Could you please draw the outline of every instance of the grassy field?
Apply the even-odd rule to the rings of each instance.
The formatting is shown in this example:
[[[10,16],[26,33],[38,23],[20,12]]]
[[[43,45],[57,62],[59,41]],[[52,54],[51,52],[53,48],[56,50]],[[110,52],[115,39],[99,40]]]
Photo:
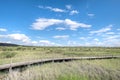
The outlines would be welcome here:
[[[9,63],[20,62],[32,60],[41,59],[50,58],[65,57],[73,57],[71,56],[75,57],[78,56],[76,57],[85,56],[97,56],[112,55],[120,55],[120,48],[112,48],[108,47],[108,48],[103,47],[105,48],[101,47],[24,47],[20,46],[16,47],[7,47],[3,46],[5,47],[0,47],[0,65],[3,64]]]
[[[84,60],[67,62],[59,63],[51,63],[42,65],[32,66],[28,66],[28,68],[22,71],[22,72],[18,70],[10,71],[8,73],[2,72],[0,72],[0,80],[118,80],[120,79],[120,59],[111,59],[107,60]],[[116,47],[112,48],[108,47],[24,47],[20,46],[14,47],[6,47],[1,46],[0,49],[0,65],[10,63],[27,61],[40,59],[53,58],[73,57],[90,56],[100,56],[115,55],[119,55],[120,57],[120,48]],[[2,76],[2,79],[1,78]]]
[[[52,63],[41,65],[33,66],[29,67],[25,70],[21,72],[18,71],[20,70],[11,71],[10,73],[6,74],[6,77],[2,80],[119,80],[120,78],[120,59],[112,59],[110,60],[95,60],[87,61],[89,60],[79,61],[66,62],[60,63]]]

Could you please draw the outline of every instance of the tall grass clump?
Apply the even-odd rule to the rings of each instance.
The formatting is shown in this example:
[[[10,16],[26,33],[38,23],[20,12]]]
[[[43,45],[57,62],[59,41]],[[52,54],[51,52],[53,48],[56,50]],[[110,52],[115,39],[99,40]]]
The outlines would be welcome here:
[[[6,52],[2,52],[0,55],[0,58],[10,58],[14,57],[17,53],[16,52],[12,52],[4,51]]]

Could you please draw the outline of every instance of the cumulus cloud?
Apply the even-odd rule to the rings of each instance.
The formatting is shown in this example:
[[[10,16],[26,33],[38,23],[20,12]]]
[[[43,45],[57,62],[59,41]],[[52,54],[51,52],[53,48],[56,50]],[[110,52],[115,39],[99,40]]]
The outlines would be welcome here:
[[[80,41],[72,41],[69,39],[69,35],[59,35],[53,36],[53,38],[58,39],[66,39],[68,40],[64,43],[66,44],[62,44],[62,42],[59,42],[59,44],[54,42],[53,40],[53,42],[49,40],[44,40],[34,41],[29,38],[29,37],[24,34],[20,34],[16,33],[17,34],[10,34],[4,35],[0,35],[0,42],[6,42],[19,44],[26,45],[42,46],[103,46],[118,47],[116,46],[120,47],[120,35],[114,35],[116,34],[109,35],[105,34],[104,36],[94,37],[80,37]],[[82,39],[82,44],[81,42]]]
[[[114,38],[116,39],[108,39],[102,38],[102,40],[100,40],[96,38],[94,39],[89,40],[91,41],[87,41],[83,44],[81,45],[86,46],[97,46],[110,47],[118,47],[119,46],[120,48],[120,42],[119,44],[120,40],[120,39]]]
[[[82,28],[88,28],[92,26],[87,24],[81,23],[79,23],[75,21],[73,21],[69,19],[65,19],[65,21],[64,21],[66,25],[68,25],[71,31],[72,30],[76,30],[81,27]]]
[[[63,24],[69,28],[71,30],[76,30],[76,29],[81,27],[82,28],[88,28],[92,26],[87,24],[76,22],[77,21],[73,21],[69,19],[62,20],[58,19],[51,19],[43,18],[39,18],[37,19],[36,20],[31,26],[32,26],[32,29],[37,30],[43,30],[48,27],[54,25]]]
[[[120,47],[120,35],[114,32],[109,32],[109,29],[106,29],[106,31],[103,31],[102,33],[103,33],[102,35],[91,36],[92,38],[87,40],[85,43],[86,43],[87,46],[105,46],[105,47]],[[110,29],[110,30],[112,30]],[[108,30],[108,31],[107,30]],[[100,33],[101,33],[101,32]],[[97,34],[98,34],[98,33]]]
[[[99,40],[100,39],[94,38],[93,40],[98,42]]]
[[[29,42],[30,41],[29,37],[24,34],[20,34],[16,33],[18,34],[10,34],[6,36],[12,39],[17,40],[24,42]]]
[[[31,41],[31,45],[38,46],[60,46],[60,44],[55,43],[48,40],[41,40],[37,41]]]
[[[120,35],[107,35],[103,37],[103,41],[102,42],[104,46],[112,46],[114,47],[117,46],[115,47],[119,46],[120,48]]]
[[[79,12],[76,10],[72,10],[71,12],[70,10],[70,15],[78,14]]]
[[[120,47],[120,35],[115,33],[116,32],[106,32],[101,35],[92,35],[88,37],[89,36],[83,37],[78,38],[80,39],[80,41],[82,40],[82,44],[80,45],[85,46],[97,46],[110,47]],[[81,42],[80,42],[80,43],[81,43]]]
[[[69,11],[72,7],[71,5],[66,5],[66,7]]]
[[[24,34],[20,34],[18,33],[16,34],[10,34],[4,35],[0,35],[1,38],[9,39],[17,41],[25,42],[29,42],[30,40],[30,38]]]
[[[58,8],[55,8],[48,6],[43,7],[45,6],[38,6],[39,7],[37,8],[48,9],[55,12],[66,12],[66,10]]]
[[[53,36],[53,38],[58,39],[68,39],[69,37],[69,35],[55,35],[57,36]]]
[[[52,25],[54,25],[62,23],[64,21],[57,19],[48,19],[44,18],[40,18],[35,20],[37,21],[35,22],[31,25],[33,29],[38,30],[43,30],[48,27]]]
[[[0,28],[0,32],[6,32],[7,30],[8,29]]]
[[[57,27],[56,30],[61,30],[59,31],[64,30],[67,28],[61,27]]]
[[[114,25],[108,25],[108,26],[99,30],[94,31],[90,31],[91,34],[99,34],[107,32],[111,30],[111,27]]]
[[[29,37],[24,34],[21,34],[18,33],[14,34],[10,34],[4,35],[0,35],[1,41],[0,42],[5,42],[6,43],[11,42],[9,43],[14,43],[22,45],[28,45],[41,46],[60,46],[60,44],[55,43],[48,40],[44,40],[34,41],[29,38]]]

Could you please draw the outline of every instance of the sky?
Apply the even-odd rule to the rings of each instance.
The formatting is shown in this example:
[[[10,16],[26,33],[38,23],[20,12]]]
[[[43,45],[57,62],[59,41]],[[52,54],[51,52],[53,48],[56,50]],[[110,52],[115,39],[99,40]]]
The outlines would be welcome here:
[[[106,47],[104,46],[111,47],[120,47],[120,0],[70,0],[0,0],[0,42],[5,43],[11,43],[23,45],[44,46],[101,46]]]

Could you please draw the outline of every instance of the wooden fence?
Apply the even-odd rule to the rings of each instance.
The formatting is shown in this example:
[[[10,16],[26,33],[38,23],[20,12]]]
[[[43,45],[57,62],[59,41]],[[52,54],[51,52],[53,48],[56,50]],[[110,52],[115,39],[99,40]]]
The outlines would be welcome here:
[[[61,62],[65,61],[78,60],[90,60],[103,59],[113,59],[120,58],[120,56],[96,56],[92,57],[75,57],[61,58],[47,59],[43,59],[30,61],[22,62],[14,63],[2,65],[0,65],[0,71],[5,70],[13,69],[18,68],[20,68],[31,65],[40,64],[54,62]]]

